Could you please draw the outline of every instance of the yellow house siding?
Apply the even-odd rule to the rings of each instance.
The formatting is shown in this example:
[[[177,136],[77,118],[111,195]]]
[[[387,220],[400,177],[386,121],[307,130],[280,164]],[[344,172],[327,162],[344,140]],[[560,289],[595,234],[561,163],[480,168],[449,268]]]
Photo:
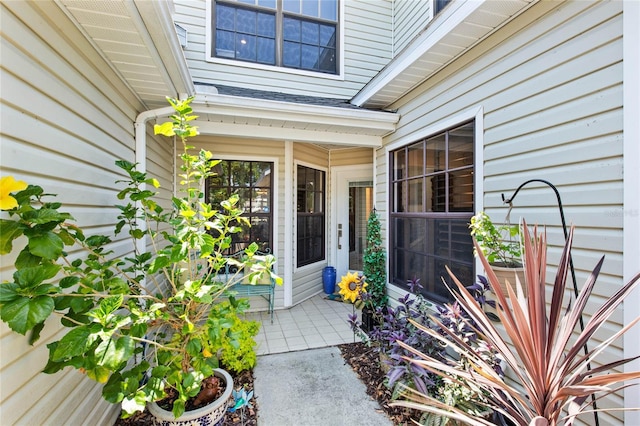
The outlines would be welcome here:
[[[330,151],[330,163],[331,167],[338,166],[344,166],[364,164],[372,164],[373,158],[373,150],[370,148],[352,148],[348,149],[335,149]]]

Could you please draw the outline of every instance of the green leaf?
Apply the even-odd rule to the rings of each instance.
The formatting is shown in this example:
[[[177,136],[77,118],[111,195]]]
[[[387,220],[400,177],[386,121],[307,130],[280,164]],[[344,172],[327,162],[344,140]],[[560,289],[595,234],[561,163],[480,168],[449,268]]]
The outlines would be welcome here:
[[[5,282],[0,284],[0,305],[15,300],[22,295],[17,291],[19,288],[17,284],[13,283]]]
[[[68,213],[60,212],[53,209],[41,208],[43,209],[33,211],[36,213],[31,217],[29,218],[31,223],[38,224],[44,224],[53,222],[58,223],[64,222],[66,220],[70,220],[74,218]]]
[[[60,361],[84,354],[91,331],[88,326],[80,326],[71,330],[58,342],[57,346],[52,354],[50,354],[50,358],[54,361]]]
[[[59,236],[52,232],[46,232],[42,234],[33,236],[29,238],[29,249],[32,254],[47,259],[56,259],[60,257],[62,253],[63,245],[64,245],[62,240]]]
[[[18,221],[4,219],[0,219],[0,254],[4,255],[10,253],[12,250],[12,242],[17,238],[22,235],[22,226]]]
[[[95,353],[99,360],[99,364],[107,368],[112,371],[117,369],[122,364],[127,362],[132,357],[135,347],[134,341],[129,336],[123,336],[119,338],[110,337],[110,339],[102,341],[98,346]]]
[[[50,263],[46,263],[36,267],[30,267],[18,270],[13,275],[15,283],[22,289],[34,289],[44,281],[55,277],[61,267],[60,265]]]
[[[38,324],[45,321],[53,311],[54,307],[54,302],[50,296],[38,296],[33,298],[25,297],[20,297],[8,303],[4,303],[0,314],[0,318],[9,325],[12,330],[23,335],[29,330],[33,328]]]
[[[167,257],[163,255],[158,255],[150,264],[148,273],[152,274],[165,267],[170,264],[170,259]]]

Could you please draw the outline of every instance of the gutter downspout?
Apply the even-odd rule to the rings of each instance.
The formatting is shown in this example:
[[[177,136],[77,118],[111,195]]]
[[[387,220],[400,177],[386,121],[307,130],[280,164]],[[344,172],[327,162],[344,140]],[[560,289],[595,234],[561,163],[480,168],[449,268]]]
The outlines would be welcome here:
[[[173,107],[169,106],[143,112],[138,115],[134,124],[135,138],[135,161],[138,172],[146,173],[146,123],[150,120],[171,115],[174,111]],[[135,241],[135,249],[137,253],[144,253],[146,250],[147,239],[144,237]],[[146,222],[140,218],[136,218],[136,224],[139,230],[146,231]],[[142,184],[141,189],[146,190],[146,185]],[[140,203],[136,203],[138,208]]]

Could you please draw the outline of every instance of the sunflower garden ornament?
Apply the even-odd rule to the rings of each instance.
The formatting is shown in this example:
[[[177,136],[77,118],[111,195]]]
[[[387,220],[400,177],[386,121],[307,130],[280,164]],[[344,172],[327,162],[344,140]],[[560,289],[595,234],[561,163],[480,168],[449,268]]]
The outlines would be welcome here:
[[[360,299],[363,293],[366,293],[366,288],[368,284],[364,281],[366,277],[356,272],[351,272],[341,278],[339,285],[340,290],[339,293],[345,300],[355,304],[357,299]]]

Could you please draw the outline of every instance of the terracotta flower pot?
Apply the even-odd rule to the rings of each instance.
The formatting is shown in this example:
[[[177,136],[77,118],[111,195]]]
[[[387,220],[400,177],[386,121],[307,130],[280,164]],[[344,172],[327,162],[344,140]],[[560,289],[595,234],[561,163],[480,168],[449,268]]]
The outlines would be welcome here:
[[[491,268],[498,278],[503,292],[507,296],[506,282],[508,281],[510,283],[513,290],[516,291],[516,275],[517,275],[521,283],[525,297],[527,294],[527,289],[525,283],[524,267],[518,267],[515,268],[511,267],[506,267],[491,265]]]
[[[231,397],[233,388],[233,380],[229,373],[221,369],[214,369],[214,375],[224,381],[225,387],[222,396],[209,404],[194,410],[187,411],[181,416],[176,419],[171,411],[168,411],[162,408],[156,403],[152,403],[148,404],[149,412],[154,416],[154,425],[161,426],[177,426],[210,425],[212,426],[221,424],[227,411],[229,401]]]

